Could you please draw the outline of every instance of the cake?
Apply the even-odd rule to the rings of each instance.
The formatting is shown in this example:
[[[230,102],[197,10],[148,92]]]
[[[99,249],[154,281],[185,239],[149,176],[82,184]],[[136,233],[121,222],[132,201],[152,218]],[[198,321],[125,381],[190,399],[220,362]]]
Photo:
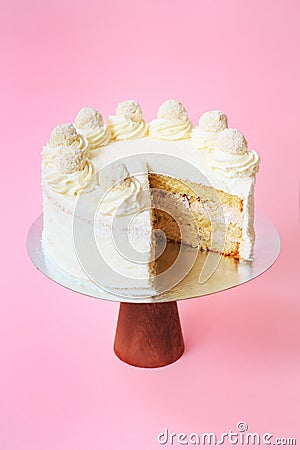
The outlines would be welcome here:
[[[144,120],[138,101],[128,100],[118,104],[115,115],[109,115],[106,125],[100,112],[90,107],[83,108],[77,115],[74,122],[56,126],[42,152],[42,176],[44,225],[42,240],[43,251],[48,264],[79,283],[94,283],[95,287],[130,296],[153,296],[178,283],[192,266],[197,252],[213,252],[240,261],[252,261],[255,238],[254,227],[254,190],[256,174],[259,167],[259,157],[254,150],[249,150],[245,137],[237,128],[228,128],[228,119],[221,110],[206,111],[199,119],[197,126],[193,125],[183,105],[175,100],[168,100],[160,106],[156,118],[148,123]],[[168,242],[178,243],[179,253],[163,275],[159,272],[157,262],[163,254]]]

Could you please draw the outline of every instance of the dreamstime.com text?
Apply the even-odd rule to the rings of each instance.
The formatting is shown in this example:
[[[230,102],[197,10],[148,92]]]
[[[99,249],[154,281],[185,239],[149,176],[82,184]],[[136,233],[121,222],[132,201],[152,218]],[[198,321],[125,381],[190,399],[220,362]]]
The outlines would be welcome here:
[[[230,444],[235,445],[239,444],[249,446],[269,445],[286,446],[296,446],[296,438],[292,437],[276,437],[269,433],[260,434],[255,432],[248,432],[248,425],[242,421],[237,424],[236,430],[229,430],[226,432],[219,434],[203,432],[205,433],[199,433],[193,432],[188,434],[181,432],[180,433],[170,432],[168,428],[165,428],[163,432],[159,433],[157,437],[159,444],[164,445],[173,445],[177,444],[184,445],[202,445],[204,446]]]

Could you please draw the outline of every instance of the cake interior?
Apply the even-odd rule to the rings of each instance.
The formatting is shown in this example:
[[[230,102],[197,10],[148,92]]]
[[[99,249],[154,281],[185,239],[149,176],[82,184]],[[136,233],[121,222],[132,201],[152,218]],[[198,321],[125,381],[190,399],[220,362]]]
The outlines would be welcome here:
[[[188,271],[199,251],[213,251],[239,259],[239,247],[242,240],[242,227],[244,218],[243,201],[238,197],[205,185],[188,182],[172,177],[149,171],[142,188],[150,191],[151,211],[144,210],[136,216],[136,221],[130,222],[130,229],[123,228],[122,221],[118,224],[118,235],[122,236],[129,232],[135,249],[144,245],[145,254],[150,261],[146,264],[132,263],[124,258],[115,247],[115,242],[111,235],[111,218],[103,218],[103,223],[96,223],[95,234],[96,243],[114,271],[128,278],[128,284],[131,288],[133,278],[135,280],[132,295],[144,290],[151,295],[165,291],[177,284]],[[77,279],[87,279],[78,261],[73,242],[73,217],[72,208],[67,211],[44,192],[44,213],[45,223],[43,237],[44,250],[59,267]],[[86,271],[103,286],[112,285],[111,279],[103,277],[102,271],[96,267],[92,261]],[[81,217],[77,217],[82,227],[82,234],[92,232],[94,224]],[[113,288],[117,291],[124,289],[123,284],[116,284],[115,278]],[[181,249],[183,253],[179,256]],[[161,278],[156,276],[162,274]],[[95,202],[97,197],[95,192]],[[91,197],[90,202],[94,201]]]
[[[167,176],[155,173],[149,173],[149,185],[151,192],[153,211],[153,228],[162,231],[165,235],[168,241],[186,244],[193,247],[197,247],[201,250],[218,252],[224,255],[239,258],[239,248],[242,237],[243,211],[243,200],[236,196],[211,187],[200,184],[186,182]]]

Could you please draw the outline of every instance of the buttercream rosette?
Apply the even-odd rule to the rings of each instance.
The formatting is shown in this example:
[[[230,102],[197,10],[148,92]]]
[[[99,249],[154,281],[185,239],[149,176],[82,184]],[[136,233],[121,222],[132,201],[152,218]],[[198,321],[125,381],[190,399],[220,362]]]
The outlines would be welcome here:
[[[117,141],[131,139],[141,138],[147,135],[148,131],[148,126],[142,116],[142,111],[137,101],[133,100],[128,100],[120,103],[117,107],[115,116],[112,115],[108,117],[107,125],[111,133],[112,139]]]
[[[210,152],[215,148],[216,140],[219,132],[223,131],[224,129],[228,127],[228,120],[226,115],[222,111],[218,110],[206,111],[199,119],[198,122],[198,126],[193,129],[191,133],[191,142],[194,147],[200,150],[204,150]]]
[[[157,119],[152,120],[149,125],[149,134],[151,138],[163,140],[178,140],[185,139],[190,137],[190,133],[192,129],[192,124],[184,107],[180,102],[176,100],[170,99],[163,103],[158,110]]]
[[[42,159],[43,165],[50,167],[54,167],[57,153],[62,147],[66,147],[79,148],[86,157],[88,153],[88,141],[82,134],[78,133],[75,127],[72,123],[66,123],[56,126],[51,133],[49,141],[43,148],[42,153]]]
[[[77,131],[87,139],[90,151],[92,152],[108,144],[111,138],[111,134],[109,130],[105,125],[101,113],[97,110],[93,108],[89,107],[84,107],[78,113],[75,120],[75,124]]]
[[[48,167],[48,172],[46,178],[47,185],[54,191],[61,194],[77,195],[84,190],[87,192],[93,190],[96,184],[96,180],[94,167],[92,163],[85,155],[79,147],[71,146],[60,146],[56,154],[54,167]]]
[[[208,162],[211,168],[230,178],[238,177],[242,178],[253,177],[259,168],[259,162],[260,160],[258,154],[253,150],[248,150],[248,144],[243,134],[238,129],[228,128],[220,132],[216,140],[215,148],[208,156]]]

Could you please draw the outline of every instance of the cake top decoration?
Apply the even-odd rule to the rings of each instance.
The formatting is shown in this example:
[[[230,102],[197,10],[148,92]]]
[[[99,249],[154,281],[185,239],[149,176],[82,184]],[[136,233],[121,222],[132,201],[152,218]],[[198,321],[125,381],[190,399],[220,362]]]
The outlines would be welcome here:
[[[130,176],[127,166],[122,162],[120,163],[114,163],[108,166],[103,168],[99,173],[99,183],[101,188],[106,191],[112,188],[116,184],[120,183]]]
[[[213,110],[205,112],[201,117],[200,117],[198,122],[199,128],[201,131],[208,132],[216,132],[216,133],[221,131],[228,127],[228,121],[227,117],[222,111],[218,110]]]
[[[118,104],[115,116],[109,116],[107,123],[107,125],[111,132],[112,139],[117,140],[124,140],[142,138],[147,134],[148,130],[148,126],[142,117],[142,112],[140,106],[137,101],[133,100],[128,100]]]
[[[116,109],[116,115],[117,117],[124,118],[130,120],[134,122],[138,122],[142,121],[142,111],[140,106],[138,102],[134,100],[127,100],[118,104],[117,108]]]
[[[95,130],[101,128],[103,128],[104,124],[103,122],[103,118],[100,112],[97,110],[91,107],[83,107],[79,112],[76,117],[75,121],[75,125],[78,129],[83,130]]]
[[[220,132],[217,137],[216,144],[216,150],[224,152],[229,154],[236,155],[242,155],[248,152],[248,145],[246,140],[243,134],[239,130],[231,128],[227,128]]]
[[[83,169],[86,163],[86,159],[83,152],[79,148],[75,147],[66,146],[62,146],[58,151],[56,157],[56,166],[59,171],[64,174],[71,174],[75,172]]]
[[[57,126],[54,128],[51,134],[49,143],[53,147],[57,147],[62,145],[66,145],[67,146],[71,145],[76,141],[78,140],[78,135],[76,130],[73,124],[69,123],[65,123]]]
[[[193,129],[191,133],[191,144],[197,149],[210,152],[210,151],[214,150],[218,133],[227,128],[228,124],[227,116],[223,112],[219,110],[212,110],[206,112],[200,117],[198,122],[198,126]]]
[[[92,152],[99,150],[101,146],[102,147],[106,145],[110,142],[111,134],[109,130],[105,125],[101,113],[97,110],[91,107],[83,107],[79,112],[76,117],[75,121],[75,125],[78,131],[87,139],[89,149],[90,157],[96,154]]]
[[[192,129],[192,124],[183,105],[177,100],[170,99],[163,103],[158,110],[157,119],[152,120],[149,125],[149,131],[150,137],[157,139],[164,140],[178,140],[188,138],[190,137],[190,133]]]
[[[160,106],[157,116],[160,119],[174,120],[175,119],[182,120],[186,120],[188,117],[187,113],[183,105],[179,101],[172,99],[170,99],[166,101]]]

